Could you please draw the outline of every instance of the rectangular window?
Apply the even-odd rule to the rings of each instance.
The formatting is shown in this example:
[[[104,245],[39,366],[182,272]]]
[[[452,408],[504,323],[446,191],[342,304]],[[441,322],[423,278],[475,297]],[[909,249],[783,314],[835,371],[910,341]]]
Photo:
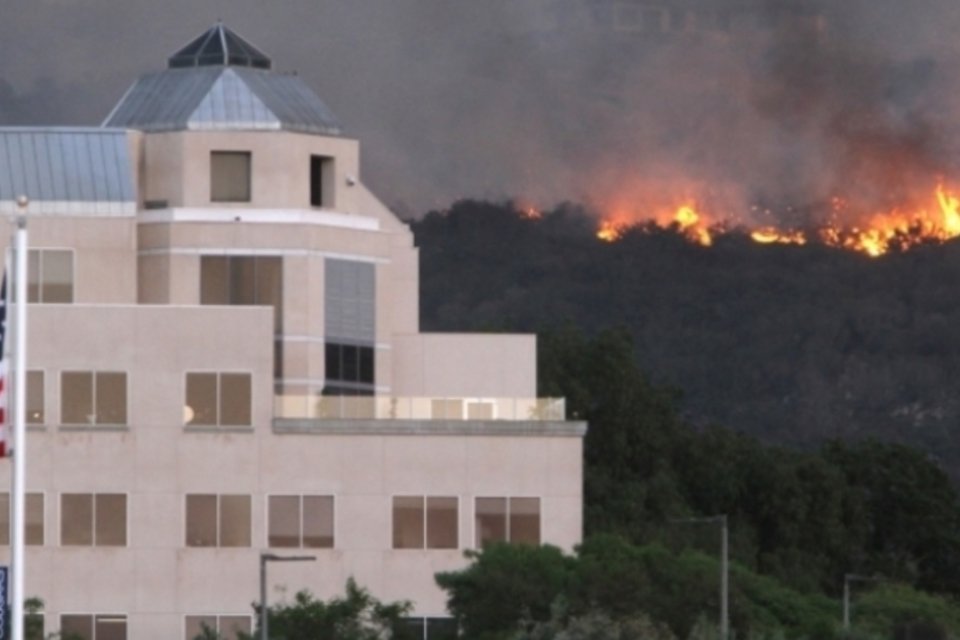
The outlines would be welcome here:
[[[373,391],[375,378],[374,365],[374,347],[368,346],[342,344],[327,342],[325,346],[325,359],[326,367],[325,376],[328,386],[340,388],[352,388],[358,391]]]
[[[127,425],[127,387],[126,372],[74,372],[66,371],[61,373],[61,420],[64,425]]]
[[[211,202],[251,202],[251,152],[223,151],[211,151],[210,180],[211,188]]]
[[[458,547],[458,498],[451,497],[395,496],[393,500],[393,547],[397,549],[454,549]]]
[[[26,422],[29,424],[43,424],[45,420],[44,371],[28,371],[26,378]]]
[[[251,547],[251,497],[247,495],[194,494],[186,496],[186,545],[190,547]]]
[[[481,548],[487,544],[495,542],[506,542],[536,545],[540,545],[540,498],[516,498],[478,497],[475,501],[475,523],[476,547]]]
[[[251,375],[242,373],[186,373],[186,393],[185,424],[193,426],[251,426]]]
[[[272,306],[274,311],[274,330],[277,335],[281,334],[283,325],[282,266],[282,256],[201,256],[200,270],[201,274],[200,301],[201,305],[253,305]],[[277,340],[275,344],[274,373],[278,378],[282,372],[282,342]]]
[[[63,614],[60,618],[60,633],[59,637],[77,640],[127,640],[127,619],[125,615]]]
[[[273,547],[304,548],[334,548],[334,500],[332,496],[309,496],[270,496],[268,511],[268,546]]]
[[[375,390],[376,292],[376,270],[373,264],[356,261],[329,258],[324,261],[325,277],[324,310],[325,332],[325,383],[324,395],[372,395]]]
[[[73,303],[73,251],[68,249],[29,249],[28,254],[28,276],[27,291],[29,303]]]
[[[310,159],[310,204],[314,207],[333,207],[334,167],[334,158],[325,156],[312,155]]]
[[[25,544],[33,546],[39,546],[44,544],[44,495],[40,493],[27,493],[26,497],[25,510]],[[5,546],[10,545],[10,493],[0,493],[0,545]]]
[[[185,640],[194,640],[199,637],[208,637],[201,634],[214,632],[217,638],[224,640],[239,640],[252,634],[252,621],[250,615],[187,615],[185,622]]]
[[[123,494],[61,494],[61,544],[65,546],[127,546],[127,497]]]

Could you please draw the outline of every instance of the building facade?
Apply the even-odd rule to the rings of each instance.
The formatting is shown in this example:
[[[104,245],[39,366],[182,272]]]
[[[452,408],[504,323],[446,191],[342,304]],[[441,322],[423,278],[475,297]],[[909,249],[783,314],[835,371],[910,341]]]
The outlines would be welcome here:
[[[496,539],[573,548],[582,530],[582,439],[587,425],[565,419],[563,400],[536,398],[536,341],[531,335],[426,334],[418,329],[418,259],[411,232],[363,185],[359,175],[359,144],[344,133],[323,102],[297,76],[275,73],[269,57],[219,23],[168,59],[168,68],[139,78],[99,128],[0,128],[0,213],[10,221],[25,213],[29,230],[27,595],[42,599],[45,630],[74,632],[92,640],[193,638],[204,623],[231,637],[253,626],[261,553],[313,556],[313,561],[268,564],[268,596],[273,603],[306,588],[321,599],[339,595],[350,576],[382,600],[411,600],[425,630],[444,628],[445,602],[432,575],[465,565],[463,552]],[[9,489],[8,461],[0,463],[0,491]],[[16,205],[20,194],[30,198],[25,210]]]

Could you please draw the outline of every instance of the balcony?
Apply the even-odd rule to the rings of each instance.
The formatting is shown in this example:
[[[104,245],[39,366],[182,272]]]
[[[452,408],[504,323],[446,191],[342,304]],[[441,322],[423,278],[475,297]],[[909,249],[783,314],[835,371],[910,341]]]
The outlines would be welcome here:
[[[566,417],[564,398],[477,398],[373,396],[361,397],[305,395],[276,395],[274,405],[274,418],[282,420],[362,420],[475,421],[562,422]]]

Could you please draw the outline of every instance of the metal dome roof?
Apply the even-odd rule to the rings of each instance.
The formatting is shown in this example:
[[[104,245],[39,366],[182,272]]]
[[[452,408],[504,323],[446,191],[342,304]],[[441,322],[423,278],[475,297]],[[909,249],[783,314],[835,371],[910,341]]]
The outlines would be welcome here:
[[[340,135],[342,130],[334,115],[320,98],[296,75],[277,73],[269,70],[272,62],[258,50],[219,23],[169,59],[169,69],[144,75],[129,89],[104,122],[102,126],[137,129],[144,131],[215,130],[284,130],[327,135]]]
[[[168,59],[168,68],[176,68],[206,66],[238,66],[270,69],[273,63],[266,55],[234,32],[218,22],[203,34],[192,41]]]

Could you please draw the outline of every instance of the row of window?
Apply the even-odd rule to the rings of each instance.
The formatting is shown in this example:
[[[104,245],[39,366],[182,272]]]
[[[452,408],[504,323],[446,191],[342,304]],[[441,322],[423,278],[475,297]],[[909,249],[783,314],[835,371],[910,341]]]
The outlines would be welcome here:
[[[60,541],[63,546],[128,546],[127,494],[115,493],[65,493],[60,496]],[[334,497],[327,495],[271,495],[267,504],[267,545],[278,548],[335,548]],[[189,547],[252,547],[252,497],[244,494],[188,494],[185,499],[185,545]],[[447,496],[394,496],[392,504],[392,546],[396,549],[455,549],[459,547],[459,498]],[[476,497],[474,501],[475,527],[475,546],[480,547],[493,542],[540,544],[540,499],[531,497]],[[44,494],[31,492],[25,498],[25,543],[33,546],[44,545]],[[0,544],[9,544],[9,493],[0,495]]]
[[[327,333],[326,362],[327,393],[334,395],[366,395],[373,394],[375,379],[373,342],[375,338],[375,273],[373,265],[349,260],[327,259],[325,288],[325,320]],[[279,337],[283,332],[283,260],[281,256],[200,256],[200,305],[258,305],[272,307],[274,314],[274,333]],[[28,258],[28,301],[38,303],[73,303],[73,251],[68,249],[31,249]],[[274,345],[274,376],[281,377],[283,369],[283,342],[277,338]],[[96,418],[92,400],[87,400],[97,392],[80,389],[83,396],[76,409]],[[114,424],[118,416],[112,413],[101,424]],[[93,380],[87,383],[94,388],[97,381]]]
[[[126,640],[128,636],[127,616],[120,614],[65,614],[60,616],[60,637],[82,640]],[[224,640],[239,640],[252,634],[254,629],[252,615],[209,615],[186,615],[184,621],[184,640],[194,640],[207,637],[211,631]],[[453,640],[458,637],[458,628],[454,619],[438,617],[410,617],[403,620],[404,628],[395,630],[395,636],[406,640]],[[45,620],[42,613],[27,614],[27,627],[38,637],[45,637]]]
[[[252,422],[252,379],[249,373],[219,372],[188,372],[185,377],[184,424],[191,426],[250,426]],[[60,408],[60,422],[65,425],[128,425],[127,373],[123,372],[92,371],[65,371],[60,374],[61,403]],[[44,371],[28,371],[27,376],[26,403],[27,423],[43,424],[46,420]]]
[[[250,202],[252,198],[252,154],[248,151],[212,151],[210,158],[210,179],[211,193],[210,197],[212,202],[238,203]],[[309,167],[310,205],[316,207],[333,207],[332,195],[334,159],[326,156],[310,155]]]

